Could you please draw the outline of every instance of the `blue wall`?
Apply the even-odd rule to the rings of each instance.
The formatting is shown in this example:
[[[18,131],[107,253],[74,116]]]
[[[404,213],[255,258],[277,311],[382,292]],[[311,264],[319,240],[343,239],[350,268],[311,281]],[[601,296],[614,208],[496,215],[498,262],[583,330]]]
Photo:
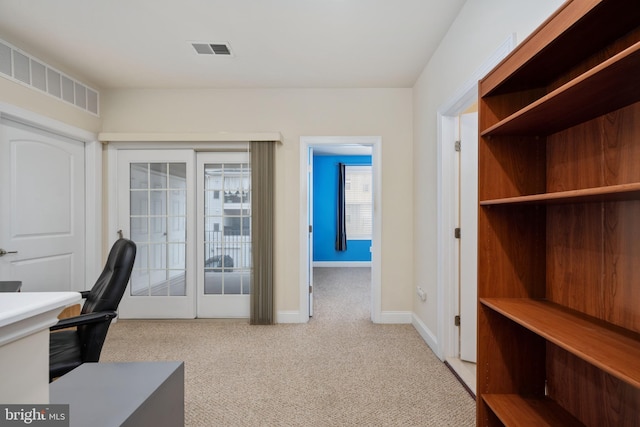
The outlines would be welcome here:
[[[347,165],[371,165],[371,156],[329,156],[315,155],[313,159],[313,239],[313,261],[371,261],[371,240],[347,240],[347,251],[339,252],[335,250],[337,196],[338,174],[337,165],[341,162]]]

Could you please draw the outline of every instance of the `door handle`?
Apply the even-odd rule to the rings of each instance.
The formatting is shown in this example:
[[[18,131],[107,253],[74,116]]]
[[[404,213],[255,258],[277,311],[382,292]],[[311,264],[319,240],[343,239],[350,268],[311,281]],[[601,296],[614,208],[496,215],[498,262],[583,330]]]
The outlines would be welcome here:
[[[3,249],[0,248],[0,256],[3,256],[9,254],[14,254],[19,252],[17,251],[7,251]]]

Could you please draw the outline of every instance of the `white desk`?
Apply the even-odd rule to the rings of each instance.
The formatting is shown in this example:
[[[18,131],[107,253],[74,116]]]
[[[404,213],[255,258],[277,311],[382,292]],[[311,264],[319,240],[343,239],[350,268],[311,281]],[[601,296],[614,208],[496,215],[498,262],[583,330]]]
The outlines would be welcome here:
[[[20,403],[49,404],[49,327],[57,323],[57,316],[66,306],[79,302],[81,298],[79,292],[20,292],[18,293],[0,293],[0,377],[2,381],[0,387],[0,403],[7,404]]]

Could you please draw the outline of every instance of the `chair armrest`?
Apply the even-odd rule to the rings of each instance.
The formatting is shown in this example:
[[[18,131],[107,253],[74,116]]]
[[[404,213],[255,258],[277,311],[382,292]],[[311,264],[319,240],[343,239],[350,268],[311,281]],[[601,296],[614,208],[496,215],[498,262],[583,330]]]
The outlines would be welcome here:
[[[89,290],[85,291],[80,291],[81,297],[82,299],[86,299],[89,296],[90,292]]]
[[[116,311],[104,311],[106,312],[101,312],[82,314],[78,316],[62,319],[55,325],[49,328],[52,331],[88,324],[97,323],[108,321],[116,317]]]

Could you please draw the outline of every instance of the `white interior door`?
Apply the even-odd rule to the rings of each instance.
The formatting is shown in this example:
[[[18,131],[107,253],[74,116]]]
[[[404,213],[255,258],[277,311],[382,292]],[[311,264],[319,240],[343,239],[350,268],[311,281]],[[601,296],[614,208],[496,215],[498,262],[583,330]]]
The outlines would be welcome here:
[[[119,315],[123,318],[195,318],[195,229],[194,152],[190,150],[118,150],[117,159],[118,229],[122,230],[124,236],[132,239],[137,244],[137,254],[129,286],[119,307]]]
[[[85,192],[84,143],[28,126],[3,117],[0,121],[0,248],[10,253],[0,257],[0,280],[18,280],[23,282],[22,291],[62,291],[85,290],[93,284],[85,284]]]
[[[308,296],[309,310],[309,317],[313,316],[313,246],[313,199],[314,195],[313,190],[313,155],[314,149],[310,146],[308,154],[307,186],[308,186],[307,190],[308,220],[308,247],[307,270],[307,278],[309,286]]]
[[[461,155],[460,166],[460,226],[461,230],[460,253],[460,359],[476,363],[477,325],[477,247],[478,165],[478,113],[462,114],[460,120]]]
[[[250,313],[251,274],[252,270],[251,251],[251,174],[248,152],[202,152],[197,154],[197,249],[197,268],[198,282],[197,317],[216,318],[248,318]]]

